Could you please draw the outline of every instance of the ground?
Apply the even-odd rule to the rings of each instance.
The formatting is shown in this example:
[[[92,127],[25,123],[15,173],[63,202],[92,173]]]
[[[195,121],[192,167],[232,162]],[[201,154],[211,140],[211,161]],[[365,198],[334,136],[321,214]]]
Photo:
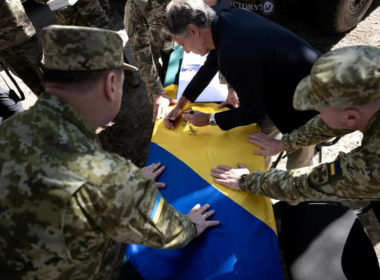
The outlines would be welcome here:
[[[113,123],[99,134],[105,149],[118,153],[132,160],[135,164],[142,166],[145,161],[152,128],[151,115],[151,106],[148,100],[143,83],[136,89],[124,85],[124,96],[121,111]],[[302,17],[303,12],[299,7],[285,5],[286,0],[280,0],[275,15],[271,16],[271,19],[291,30],[305,39],[322,52],[345,46],[364,44],[380,47],[380,0],[375,0],[365,18],[352,30],[344,34],[333,35],[325,33],[317,29],[305,19],[307,15]],[[342,138],[338,143],[331,147],[323,148],[323,161],[330,161],[334,159],[339,151],[347,152],[360,145],[362,135],[358,131]],[[45,6],[29,1],[24,5],[38,32],[45,26],[56,22],[54,16]],[[127,43],[128,39],[126,33],[123,29],[122,21],[125,0],[111,0],[112,9],[109,15],[114,27],[124,39],[126,43],[125,51],[130,60],[133,60]],[[360,218],[368,231],[377,253],[378,259],[380,259],[380,225],[375,219],[371,212]],[[36,98],[24,84],[18,79],[27,97],[23,104],[24,108],[29,108],[35,102]],[[284,159],[279,163],[279,168],[284,168]],[[350,207],[359,208],[357,204],[351,202]],[[0,86],[7,87],[0,78]],[[11,84],[2,70],[1,74]],[[316,156],[314,163],[318,161]]]

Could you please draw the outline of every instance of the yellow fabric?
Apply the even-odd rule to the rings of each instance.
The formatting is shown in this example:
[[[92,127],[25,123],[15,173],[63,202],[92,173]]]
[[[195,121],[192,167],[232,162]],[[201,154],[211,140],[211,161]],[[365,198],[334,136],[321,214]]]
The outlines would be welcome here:
[[[162,120],[157,120],[153,132],[152,141],[160,146],[175,156],[186,164],[205,180],[231,199],[272,228],[276,233],[276,228],[271,200],[268,198],[243,191],[236,191],[213,182],[213,178],[210,174],[210,169],[220,164],[236,167],[237,162],[245,164],[251,171],[256,170],[265,171],[264,157],[252,154],[257,147],[247,142],[247,133],[252,132],[257,132],[259,127],[255,124],[235,128],[228,131],[223,131],[217,126],[196,127],[185,123],[183,119],[177,121],[175,129],[171,130],[166,128]],[[208,113],[220,112],[227,109],[219,109],[216,103],[198,103],[194,104],[189,104],[188,108]],[[176,87],[170,86],[165,89],[167,94],[173,96],[173,92],[169,91],[176,91]]]

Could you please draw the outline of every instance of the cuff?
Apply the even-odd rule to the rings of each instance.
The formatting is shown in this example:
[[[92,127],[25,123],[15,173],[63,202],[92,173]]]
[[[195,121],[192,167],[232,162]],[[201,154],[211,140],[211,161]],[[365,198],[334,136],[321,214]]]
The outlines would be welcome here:
[[[297,148],[295,144],[294,145],[294,141],[291,141],[289,134],[284,134],[281,140],[284,146],[285,150],[287,153],[287,154],[292,152],[296,150]]]
[[[250,174],[247,174],[244,179],[241,179],[242,181],[241,185],[239,179],[239,186],[242,190],[255,193],[258,194],[260,194],[260,185],[257,184],[258,181],[259,183],[258,177],[260,177],[264,173],[260,171],[254,171]],[[242,178],[244,176],[243,174]]]

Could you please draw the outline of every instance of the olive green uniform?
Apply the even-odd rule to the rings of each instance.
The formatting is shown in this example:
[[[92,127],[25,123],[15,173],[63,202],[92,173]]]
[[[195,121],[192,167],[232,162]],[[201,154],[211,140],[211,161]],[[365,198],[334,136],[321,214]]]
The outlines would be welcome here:
[[[21,78],[24,82],[34,93],[38,95],[44,90],[41,78],[42,73],[41,66],[42,50],[36,35],[36,31],[32,23],[28,17],[20,0],[0,0],[0,58],[5,65],[11,69],[17,76]]]
[[[166,55],[174,47],[174,42],[169,33],[163,31],[167,21],[166,16],[166,5],[171,1],[167,0],[128,0],[126,4],[124,22],[128,35],[131,49],[138,66],[140,76],[144,82],[151,101],[156,93],[163,92],[163,82],[165,69],[165,65],[161,65],[159,59],[163,56],[167,59]]]
[[[104,273],[104,261],[110,254],[116,257],[115,242],[136,243],[158,248],[175,248],[183,246],[196,236],[196,229],[188,217],[181,214],[175,210],[162,198],[153,181],[143,177],[142,172],[128,160],[103,150],[93,129],[67,104],[53,95],[43,94],[34,107],[9,120],[0,126],[0,148],[2,152],[0,157],[0,274],[2,279],[93,279]],[[163,205],[156,210],[157,201]]]

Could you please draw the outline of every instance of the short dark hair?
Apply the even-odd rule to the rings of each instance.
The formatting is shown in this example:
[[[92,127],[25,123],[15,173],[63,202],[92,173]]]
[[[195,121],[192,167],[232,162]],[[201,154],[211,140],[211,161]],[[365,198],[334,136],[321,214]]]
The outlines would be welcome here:
[[[70,83],[90,83],[98,81],[107,71],[108,70],[86,71],[67,71],[57,70],[43,69],[43,78],[45,82],[49,82]]]

